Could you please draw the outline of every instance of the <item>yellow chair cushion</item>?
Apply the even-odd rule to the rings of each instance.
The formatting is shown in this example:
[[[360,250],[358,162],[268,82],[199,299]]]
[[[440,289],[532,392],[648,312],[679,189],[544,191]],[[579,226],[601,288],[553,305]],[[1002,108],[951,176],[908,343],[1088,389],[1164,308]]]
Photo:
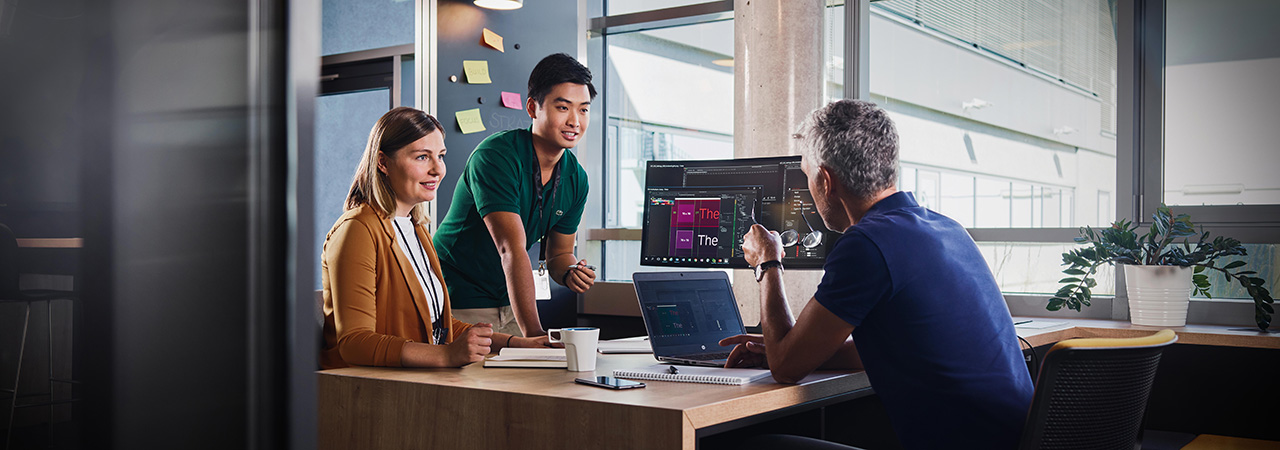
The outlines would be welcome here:
[[[1280,442],[1204,434],[1199,436],[1181,449],[1184,450],[1276,450],[1280,449]]]
[[[1163,329],[1153,335],[1133,338],[1081,338],[1064,340],[1055,344],[1049,351],[1071,348],[1111,348],[1142,347],[1165,344],[1176,341],[1177,335],[1173,330]]]

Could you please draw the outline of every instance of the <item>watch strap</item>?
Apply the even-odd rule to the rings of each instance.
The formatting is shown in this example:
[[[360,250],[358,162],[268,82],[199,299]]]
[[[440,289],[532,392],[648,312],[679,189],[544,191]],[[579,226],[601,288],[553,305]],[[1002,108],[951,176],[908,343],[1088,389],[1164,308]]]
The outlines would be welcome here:
[[[777,267],[781,270],[783,266],[782,262],[777,260],[770,260],[762,263],[756,266],[756,281],[758,282],[762,280],[764,275],[769,268]]]

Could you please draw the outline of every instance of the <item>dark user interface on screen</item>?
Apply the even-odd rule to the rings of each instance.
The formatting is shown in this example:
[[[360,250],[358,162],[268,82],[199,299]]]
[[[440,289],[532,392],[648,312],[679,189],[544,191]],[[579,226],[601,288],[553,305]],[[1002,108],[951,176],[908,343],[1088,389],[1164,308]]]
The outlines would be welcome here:
[[[824,226],[814,206],[798,156],[786,157],[701,161],[650,161],[647,167],[641,264],[655,266],[748,268],[742,253],[742,239],[753,223],[780,232],[784,247],[784,264],[789,267],[821,267],[829,244],[837,237]]]

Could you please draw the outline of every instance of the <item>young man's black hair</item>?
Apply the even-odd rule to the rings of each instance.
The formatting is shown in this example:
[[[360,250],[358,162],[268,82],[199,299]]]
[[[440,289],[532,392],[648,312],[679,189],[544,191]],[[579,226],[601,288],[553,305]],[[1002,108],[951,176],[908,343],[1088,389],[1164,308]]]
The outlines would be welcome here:
[[[592,83],[592,75],[589,69],[584,66],[574,58],[564,53],[557,53],[548,56],[541,60],[532,71],[528,83],[528,96],[541,106],[546,96],[555,86],[565,82],[586,85],[592,100],[596,96],[597,92]]]

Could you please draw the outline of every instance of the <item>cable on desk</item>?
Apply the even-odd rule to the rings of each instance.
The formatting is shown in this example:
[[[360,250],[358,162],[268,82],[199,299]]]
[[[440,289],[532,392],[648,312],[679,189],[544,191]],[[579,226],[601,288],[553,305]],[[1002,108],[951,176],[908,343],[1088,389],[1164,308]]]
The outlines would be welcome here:
[[[1026,340],[1020,336],[1016,336],[1022,343],[1026,344],[1028,348],[1032,354],[1032,365],[1037,373],[1039,369],[1038,355],[1034,347]],[[1035,381],[1034,379],[1037,374],[1033,372],[1033,382]]]

